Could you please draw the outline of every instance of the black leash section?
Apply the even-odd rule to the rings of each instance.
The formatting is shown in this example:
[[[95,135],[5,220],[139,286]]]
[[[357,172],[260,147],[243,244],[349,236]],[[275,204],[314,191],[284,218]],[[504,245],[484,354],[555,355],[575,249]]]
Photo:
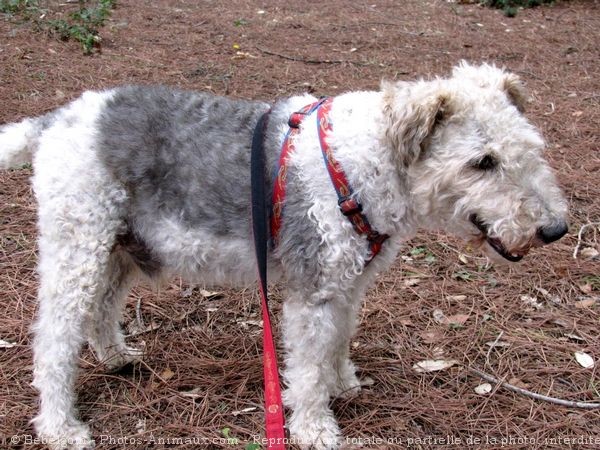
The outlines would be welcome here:
[[[267,249],[268,239],[267,218],[265,170],[264,138],[270,110],[261,116],[256,126],[253,134],[251,154],[251,187],[252,209],[252,225],[257,263],[258,266],[260,287],[262,291],[266,294],[267,290]]]
[[[265,412],[265,426],[266,448],[270,450],[286,450],[285,422],[275,346],[273,338],[267,294],[267,261],[268,229],[266,196],[264,138],[270,110],[261,116],[255,128],[252,141],[251,158],[251,169],[252,225],[258,270],[263,324],[263,365]]]

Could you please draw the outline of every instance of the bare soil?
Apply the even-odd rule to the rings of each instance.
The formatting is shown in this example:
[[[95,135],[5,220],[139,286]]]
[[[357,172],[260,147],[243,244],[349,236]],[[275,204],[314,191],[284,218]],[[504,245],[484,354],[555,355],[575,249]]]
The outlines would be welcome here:
[[[383,274],[370,292],[361,317],[361,328],[351,345],[361,377],[372,381],[355,399],[333,401],[333,407],[352,449],[361,438],[365,448],[600,448],[600,412],[537,401],[494,384],[491,394],[477,395],[473,389],[484,382],[468,368],[478,368],[529,391],[573,401],[600,401],[598,368],[584,369],[575,361],[574,352],[583,351],[600,361],[600,262],[591,249],[600,250],[599,147],[600,13],[598,1],[558,1],[555,5],[520,11],[514,19],[474,4],[441,0],[289,2],[159,0],[139,2],[121,0],[102,33],[101,53],[85,57],[78,45],[36,31],[31,23],[0,18],[0,124],[47,112],[86,91],[127,83],[160,83],[232,96],[270,100],[305,90],[323,96],[356,89],[377,89],[381,79],[410,79],[447,73],[461,59],[493,62],[517,73],[526,81],[533,98],[527,114],[548,138],[548,156],[571,202],[571,233],[557,244],[535,251],[522,263],[508,267],[488,267],[485,259],[445,235],[422,235],[408,244],[392,271]],[[101,449],[176,448],[242,448],[262,432],[261,333],[259,303],[255,289],[233,290],[205,287],[220,294],[211,296],[176,279],[156,292],[141,286],[130,297],[123,326],[135,329],[137,302],[146,331],[128,338],[133,345],[145,345],[148,355],[143,366],[111,375],[85,349],[77,387],[80,417],[90,424]],[[37,405],[31,382],[30,326],[37,306],[35,203],[28,182],[32,170],[0,171],[0,339],[17,345],[0,349],[0,448],[42,448],[25,443]],[[415,363],[433,357],[458,360],[459,364],[440,372],[420,374],[412,370]],[[158,439],[195,437],[212,440],[211,444],[160,443]],[[437,323],[434,310],[458,318],[462,325]],[[217,442],[226,427],[238,443]],[[277,322],[281,297],[276,290],[274,313]],[[74,6],[55,2],[54,11]]]

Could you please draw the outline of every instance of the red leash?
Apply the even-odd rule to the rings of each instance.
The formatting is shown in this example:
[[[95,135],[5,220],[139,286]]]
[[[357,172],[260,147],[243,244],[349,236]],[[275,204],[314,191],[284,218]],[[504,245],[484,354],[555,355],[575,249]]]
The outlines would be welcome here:
[[[262,115],[255,129],[252,142],[251,161],[252,222],[257,263],[259,275],[263,325],[263,359],[264,381],[265,419],[266,424],[265,433],[267,441],[267,449],[276,450],[285,450],[286,433],[276,352],[272,331],[267,293],[267,253],[268,237],[265,183],[265,159],[263,141],[269,114],[270,111]]]

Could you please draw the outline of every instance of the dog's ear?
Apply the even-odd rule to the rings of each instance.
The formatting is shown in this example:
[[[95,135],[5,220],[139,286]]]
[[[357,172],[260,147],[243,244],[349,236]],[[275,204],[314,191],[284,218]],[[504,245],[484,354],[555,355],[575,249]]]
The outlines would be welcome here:
[[[449,93],[441,89],[433,88],[429,85],[421,82],[412,83],[400,82],[395,84],[383,83],[382,88],[384,92],[384,113],[387,121],[386,126],[386,137],[390,146],[396,151],[402,166],[407,167],[418,160],[424,157],[429,139],[437,126],[449,117],[451,113],[451,97]]]
[[[509,99],[517,108],[521,112],[525,112],[525,107],[529,99],[529,98],[524,85],[521,80],[518,76],[512,73],[505,73],[502,83],[502,88],[506,93]]]
[[[524,112],[525,107],[529,100],[529,97],[523,83],[518,75],[508,72],[493,65],[487,64],[483,64],[478,66],[472,65],[463,60],[460,64],[453,68],[453,77],[462,80],[470,80],[482,87],[489,87],[499,89],[505,93],[510,101],[520,112]]]

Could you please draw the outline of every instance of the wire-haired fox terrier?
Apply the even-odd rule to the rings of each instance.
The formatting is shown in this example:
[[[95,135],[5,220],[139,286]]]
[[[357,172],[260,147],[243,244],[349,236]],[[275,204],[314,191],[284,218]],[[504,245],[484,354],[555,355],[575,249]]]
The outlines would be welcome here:
[[[392,265],[402,244],[420,229],[443,230],[478,244],[492,259],[518,261],[532,248],[560,239],[566,232],[567,203],[543,154],[544,139],[522,113],[526,97],[519,77],[490,65],[474,66],[464,63],[454,68],[451,77],[383,84],[379,91],[348,92],[333,98],[328,118],[333,126],[327,142],[352,186],[355,198],[373,228],[389,237],[371,263],[369,243],[342,214],[323,158],[315,120],[303,120],[287,163],[285,208],[277,244],[268,254],[272,282],[281,277],[288,288],[283,308],[283,341],[285,349],[285,403],[291,410],[289,430],[306,447],[329,450],[340,446],[340,430],[329,406],[330,398],[361,386],[349,356],[349,342],[357,327],[357,314],[367,288],[373,284],[376,274]],[[90,93],[49,114],[0,127],[0,167],[13,167],[33,159],[33,184],[39,208],[39,312],[34,327],[34,386],[40,391],[40,411],[33,421],[38,434],[53,448],[87,449],[94,444],[89,428],[76,418],[74,386],[78,353],[86,340],[103,363],[115,368],[143,357],[140,351],[127,346],[119,326],[123,304],[132,283],[143,274],[153,278],[177,274],[197,283],[240,286],[257,280],[250,221],[250,150],[255,124],[271,105],[161,87],[125,87]],[[273,103],[265,134],[267,201],[271,201],[274,173],[290,115],[316,99],[303,94]]]

